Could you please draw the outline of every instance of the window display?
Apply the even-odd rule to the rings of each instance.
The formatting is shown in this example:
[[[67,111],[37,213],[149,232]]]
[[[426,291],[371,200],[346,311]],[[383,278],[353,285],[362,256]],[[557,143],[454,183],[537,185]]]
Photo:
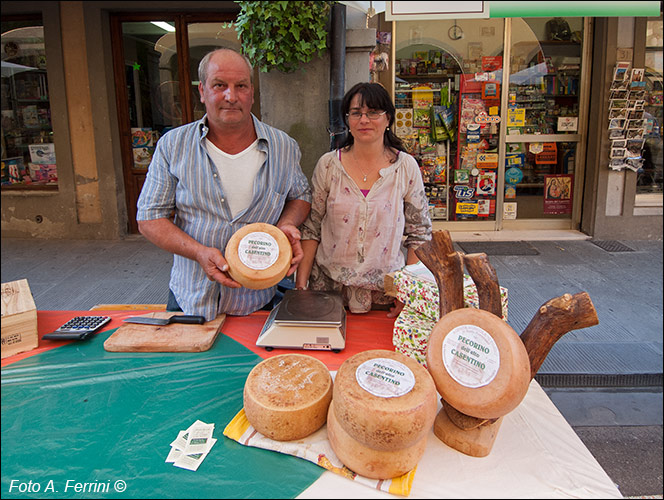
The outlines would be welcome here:
[[[448,174],[451,155],[454,154],[452,146],[456,136],[456,103],[452,78],[442,83],[413,84],[401,83],[396,92],[396,109],[395,132],[404,142],[407,151],[418,160],[430,206],[430,216],[435,220],[448,220]]]
[[[58,186],[57,167],[50,107],[42,20],[2,21],[2,174],[1,179],[2,189],[20,188],[29,189]]]
[[[425,21],[400,21],[396,23],[395,104],[403,120],[397,119],[397,132],[420,164],[434,221],[494,221],[514,219],[572,219],[575,178],[579,164],[579,145],[584,133],[580,122],[582,111],[582,75],[585,20],[581,18],[539,18],[511,18],[509,25],[509,60],[504,60],[505,21],[498,19],[468,19]],[[627,127],[630,117],[620,118]],[[502,213],[498,213],[502,197]]]
[[[500,79],[502,58],[492,57],[489,62],[482,61],[483,71],[473,74],[461,74],[459,98],[459,126],[457,156],[454,171],[454,183],[451,189],[452,199],[450,204],[453,209],[450,215],[450,220],[495,220],[500,111],[500,95],[497,90],[501,83]],[[487,87],[494,89],[487,92]]]
[[[637,194],[663,193],[663,172],[664,164],[662,131],[663,109],[663,66],[662,62],[663,34],[663,23],[661,15],[659,19],[649,19],[647,23],[645,69],[643,77],[645,84],[646,93],[643,110],[644,138],[642,155],[643,161],[641,168],[637,172],[637,183],[636,190]]]
[[[502,71],[503,20],[466,19],[413,22],[407,21],[397,23],[395,42],[397,47],[395,66],[395,105],[397,109],[397,133],[403,140],[420,165],[430,206],[430,215],[434,221],[463,220],[476,217],[488,218],[495,211],[498,123],[498,117],[486,114],[485,121],[470,129],[470,146],[467,146],[467,129],[460,131],[460,91],[464,79],[479,73],[476,99],[500,102],[500,79],[482,77],[486,73]],[[480,170],[466,168],[471,164],[459,165],[459,144],[467,149],[493,153],[482,168],[482,188],[478,191]],[[399,114],[413,116],[410,128],[399,126]],[[463,34],[477,31],[481,33],[480,41],[466,39]],[[485,147],[489,142],[475,139],[484,139],[488,130],[494,133],[490,148]],[[457,216],[457,209],[473,211]]]
[[[573,189],[580,129],[579,117],[580,113],[583,28],[583,18],[523,18],[513,20],[509,83],[507,99],[506,147],[504,163],[504,208],[510,210],[510,218],[524,219],[571,218],[574,195]],[[541,136],[541,140],[533,139],[532,135]]]
[[[524,122],[508,129],[508,134],[535,134],[578,133],[580,65],[580,42],[561,41],[518,42],[513,46],[512,63],[509,90],[509,105],[512,109],[521,111],[524,115]]]

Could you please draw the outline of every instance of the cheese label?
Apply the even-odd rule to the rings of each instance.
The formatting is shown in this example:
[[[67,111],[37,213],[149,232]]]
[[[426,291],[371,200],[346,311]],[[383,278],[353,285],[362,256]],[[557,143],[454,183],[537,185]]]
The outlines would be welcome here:
[[[263,270],[268,268],[276,262],[279,256],[279,247],[276,239],[269,234],[264,232],[252,232],[243,237],[238,246],[238,256],[243,264],[253,270]]]
[[[356,379],[359,385],[366,391],[375,396],[385,398],[398,397],[408,393],[412,390],[415,384],[415,377],[412,371],[404,364],[392,359],[384,358],[376,358],[363,362],[356,370]]]
[[[449,332],[443,341],[442,350],[442,357],[444,365],[449,375],[457,382],[465,387],[476,388],[485,386],[492,382],[500,369],[500,355],[497,345],[488,332],[475,325],[465,324],[456,327]]]

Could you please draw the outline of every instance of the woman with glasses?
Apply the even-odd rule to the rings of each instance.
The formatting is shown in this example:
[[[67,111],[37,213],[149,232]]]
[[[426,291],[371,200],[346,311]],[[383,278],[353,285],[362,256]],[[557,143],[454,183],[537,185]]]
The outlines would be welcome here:
[[[384,277],[388,273],[418,261],[414,251],[422,243],[431,238],[431,223],[421,174],[416,160],[405,151],[401,141],[392,131],[396,111],[387,91],[379,83],[359,83],[349,90],[341,103],[349,133],[341,147],[322,156],[317,163],[312,177],[313,195],[311,214],[301,227],[304,256],[296,272],[296,288],[341,292],[348,309],[354,313],[363,313],[373,309],[390,309],[389,317],[397,316],[403,305],[384,293]]]

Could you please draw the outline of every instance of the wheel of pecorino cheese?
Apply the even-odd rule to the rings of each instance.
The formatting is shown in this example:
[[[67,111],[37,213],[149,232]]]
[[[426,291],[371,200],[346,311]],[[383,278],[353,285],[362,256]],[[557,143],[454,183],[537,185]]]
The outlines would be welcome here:
[[[412,446],[420,442],[433,426],[437,408],[437,399],[436,390],[432,378],[425,368],[416,361],[397,352],[386,350],[370,350],[356,354],[345,361],[338,370],[335,380],[333,395],[336,418],[345,431],[354,439],[363,445],[376,450],[392,451]]]
[[[245,226],[235,232],[226,245],[225,258],[229,267],[229,273],[232,278],[246,288],[255,289],[264,289],[275,285],[284,278],[291,265],[292,255],[292,248],[286,235],[277,227],[269,224],[261,223],[253,223]]]
[[[439,393],[454,409],[471,416],[484,419],[501,417],[515,408],[525,396],[531,379],[529,358],[525,348],[517,333],[504,321],[493,314],[479,309],[465,308],[453,311],[442,317],[432,329],[427,348],[427,365]]]
[[[423,455],[426,447],[427,437],[426,435],[411,446],[393,451],[383,451],[368,447],[354,439],[348,434],[337,419],[333,400],[328,411],[327,427],[328,439],[333,450],[344,465],[356,473],[369,478],[378,479],[387,479],[400,476],[414,469]]]
[[[244,409],[248,420],[255,429],[265,436],[278,441],[288,441],[304,438],[321,428],[326,422],[328,407],[332,398],[333,382],[327,367],[320,361],[310,356],[298,354],[285,354],[266,359],[254,367],[248,375],[244,388]]]

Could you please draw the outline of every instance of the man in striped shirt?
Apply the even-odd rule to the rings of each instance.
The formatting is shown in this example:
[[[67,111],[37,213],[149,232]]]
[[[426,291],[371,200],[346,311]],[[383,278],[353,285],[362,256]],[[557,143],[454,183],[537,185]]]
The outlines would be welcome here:
[[[303,256],[298,227],[306,218],[310,210],[311,190],[299,164],[301,153],[296,141],[283,132],[263,123],[250,113],[254,101],[253,68],[244,56],[230,49],[218,49],[206,55],[199,65],[199,92],[207,113],[201,120],[175,128],[162,136],[157,144],[138,202],[137,220],[140,232],[155,245],[174,254],[170,281],[169,310],[181,310],[188,314],[202,315],[209,321],[219,314],[246,315],[269,304],[276,292],[276,286],[261,291],[244,288],[229,276],[227,263],[222,252],[231,236],[246,224],[260,222],[276,225],[286,234],[293,248],[292,264],[288,274],[292,275]]]

